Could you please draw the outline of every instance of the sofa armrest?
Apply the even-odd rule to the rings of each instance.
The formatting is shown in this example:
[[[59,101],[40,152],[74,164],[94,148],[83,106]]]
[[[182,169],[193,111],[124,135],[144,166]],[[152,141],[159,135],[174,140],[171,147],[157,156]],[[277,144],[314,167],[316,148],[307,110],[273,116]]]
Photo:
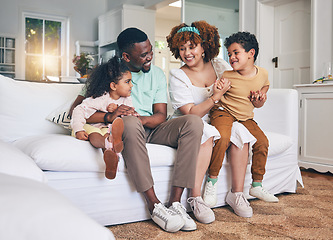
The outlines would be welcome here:
[[[296,90],[292,89],[270,89],[267,94],[267,100],[262,108],[255,109],[254,114],[254,118],[263,131],[269,132],[273,132],[283,134],[289,136],[297,143],[298,139],[298,94]]]

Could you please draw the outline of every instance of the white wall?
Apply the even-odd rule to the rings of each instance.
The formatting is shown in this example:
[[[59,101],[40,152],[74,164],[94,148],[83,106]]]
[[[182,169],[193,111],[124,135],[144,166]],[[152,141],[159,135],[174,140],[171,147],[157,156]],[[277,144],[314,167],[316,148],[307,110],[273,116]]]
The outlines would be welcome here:
[[[185,5],[185,21],[188,25],[195,21],[204,20],[218,28],[219,33],[223,38],[227,37],[233,33],[238,31],[239,27],[239,14],[233,10],[221,8],[213,7],[204,4],[190,3],[192,2],[187,3],[185,0],[186,7]]]
[[[324,76],[322,76],[324,64],[327,62],[333,62],[333,7],[333,0],[311,0],[312,22],[312,46],[311,63],[313,80],[317,79]]]
[[[69,28],[70,32],[69,41],[69,63],[75,52],[75,41],[94,41],[98,40],[98,16],[106,12],[107,0],[29,0],[0,0],[0,33],[14,35],[17,39],[17,46],[16,62],[20,62],[18,58],[22,58],[22,54],[24,50],[24,42],[23,44],[24,37],[22,27],[22,12],[26,11],[31,12],[40,13],[48,15],[56,15],[69,18]],[[74,75],[73,65],[70,65],[70,75]],[[22,72],[17,72],[17,78],[23,76]]]

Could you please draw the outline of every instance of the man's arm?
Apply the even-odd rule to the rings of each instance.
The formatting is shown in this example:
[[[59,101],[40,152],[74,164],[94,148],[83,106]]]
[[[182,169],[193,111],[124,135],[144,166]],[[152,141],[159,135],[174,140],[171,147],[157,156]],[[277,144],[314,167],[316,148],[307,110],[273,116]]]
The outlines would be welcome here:
[[[67,115],[72,116],[72,113],[74,109],[77,105],[81,104],[82,102],[85,98],[84,96],[80,95],[79,94],[73,103],[69,111],[69,114]]]
[[[167,104],[165,103],[155,103],[157,104],[153,104],[153,115],[149,116],[140,116],[139,118],[144,126],[150,128],[154,128],[156,127],[165,121],[167,116]]]

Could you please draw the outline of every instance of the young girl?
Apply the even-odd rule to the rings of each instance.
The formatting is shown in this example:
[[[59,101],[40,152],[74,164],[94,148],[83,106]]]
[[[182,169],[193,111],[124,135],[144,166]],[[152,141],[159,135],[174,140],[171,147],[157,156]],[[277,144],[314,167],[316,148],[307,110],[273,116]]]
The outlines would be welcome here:
[[[103,152],[103,156],[106,166],[105,175],[107,179],[115,179],[119,159],[119,155],[123,148],[122,136],[124,128],[123,122],[121,118],[121,113],[117,107],[123,104],[132,107],[132,101],[130,96],[132,87],[131,78],[131,73],[126,65],[116,56],[105,63],[95,68],[88,80],[86,87],[86,99],[73,110],[71,122],[71,126],[73,130],[73,134],[77,139],[84,140],[89,140],[92,145],[97,148],[102,148]],[[86,124],[86,120],[97,111],[111,113],[112,125],[106,119],[105,123]],[[136,111],[133,115],[137,115]]]

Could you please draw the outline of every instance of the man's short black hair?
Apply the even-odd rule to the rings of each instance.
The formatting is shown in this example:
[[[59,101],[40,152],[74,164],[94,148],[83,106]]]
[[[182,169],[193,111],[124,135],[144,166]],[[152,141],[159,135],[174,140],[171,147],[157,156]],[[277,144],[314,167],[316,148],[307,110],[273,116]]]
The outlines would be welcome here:
[[[255,35],[248,32],[238,32],[233,34],[225,40],[224,45],[227,49],[232,43],[237,43],[241,45],[245,50],[247,52],[248,52],[252,49],[256,50],[255,51],[254,57],[254,61],[256,61],[259,50],[258,42]]]
[[[119,49],[121,55],[123,52],[127,52],[129,51],[131,47],[133,47],[135,43],[140,43],[145,41],[149,38],[148,37],[144,32],[137,28],[133,27],[123,30],[118,36],[117,39],[118,50]]]

